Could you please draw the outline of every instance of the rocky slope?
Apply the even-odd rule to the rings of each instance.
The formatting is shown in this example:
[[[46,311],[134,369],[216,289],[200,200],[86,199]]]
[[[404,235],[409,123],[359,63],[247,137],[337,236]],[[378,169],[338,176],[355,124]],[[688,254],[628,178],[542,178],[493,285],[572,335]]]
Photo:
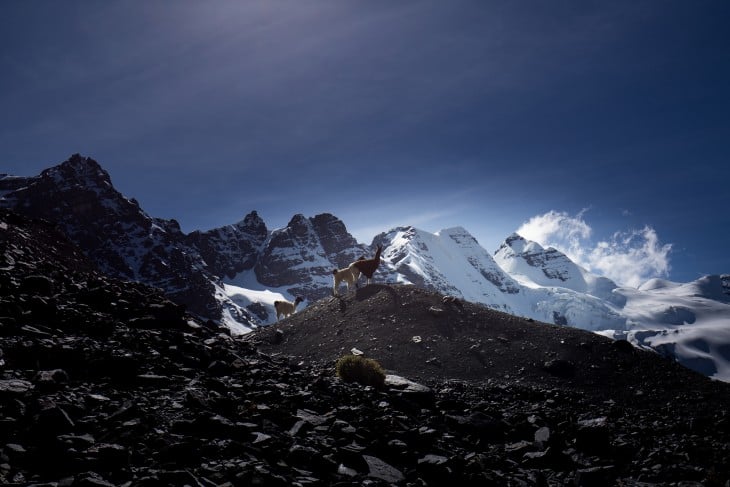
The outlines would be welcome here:
[[[279,324],[262,329],[245,338],[255,342],[262,350],[272,353],[279,352],[315,362],[327,363],[355,349],[379,361],[387,368],[423,380],[434,377],[480,381],[489,378],[505,378],[518,383],[543,384],[583,389],[587,392],[609,390],[612,397],[625,396],[630,400],[637,385],[648,377],[664,377],[660,389],[670,383],[689,388],[695,382],[707,382],[703,377],[655,353],[633,348],[624,341],[616,341],[575,328],[538,322],[497,311],[483,305],[458,300],[410,285],[392,285],[372,284],[346,296],[320,300]]]
[[[249,337],[281,343],[274,345],[233,338],[211,323],[200,322],[152,288],[107,277],[51,224],[0,211],[0,435],[0,482],[4,485],[282,485],[617,485],[682,484],[724,485],[730,478],[728,388],[642,352],[580,331],[523,321],[466,303],[444,302],[436,295],[410,287],[371,286],[344,300],[324,299],[280,326]],[[421,385],[391,376],[383,390],[340,382],[333,373],[331,359],[353,343],[401,374],[413,369]],[[448,358],[462,356],[464,371]],[[478,366],[480,377],[466,369]],[[412,341],[417,330],[422,342]]]

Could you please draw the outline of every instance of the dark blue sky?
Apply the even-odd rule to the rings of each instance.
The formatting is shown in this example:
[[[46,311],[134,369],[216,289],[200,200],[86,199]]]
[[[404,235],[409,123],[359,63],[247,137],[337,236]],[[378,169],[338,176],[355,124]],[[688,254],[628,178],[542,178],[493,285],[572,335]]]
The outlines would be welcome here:
[[[139,201],[152,216],[176,218],[187,232],[232,223],[256,208],[270,227],[283,227],[294,213],[334,212],[363,243],[393,226],[411,224],[430,231],[461,224],[490,251],[532,217],[587,224],[591,231],[572,243],[583,264],[596,264],[596,249],[605,248],[637,265],[659,259],[638,277],[664,275],[683,282],[707,273],[730,273],[728,192],[730,171],[730,3],[723,1],[516,2],[512,1],[263,1],[259,2],[143,1],[44,1],[0,2],[0,172],[30,176],[76,152],[96,158],[110,173],[117,189]],[[561,230],[539,233],[533,225],[532,237],[558,245]]]

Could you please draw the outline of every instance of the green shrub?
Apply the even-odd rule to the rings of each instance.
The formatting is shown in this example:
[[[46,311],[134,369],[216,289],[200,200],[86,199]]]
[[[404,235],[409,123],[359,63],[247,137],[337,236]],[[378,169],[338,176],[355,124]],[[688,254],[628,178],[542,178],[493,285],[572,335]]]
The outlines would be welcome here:
[[[361,384],[380,388],[384,387],[385,379],[385,373],[382,367],[377,361],[359,356],[353,355],[347,355],[340,358],[336,364],[336,374],[343,380],[349,382],[357,382]]]

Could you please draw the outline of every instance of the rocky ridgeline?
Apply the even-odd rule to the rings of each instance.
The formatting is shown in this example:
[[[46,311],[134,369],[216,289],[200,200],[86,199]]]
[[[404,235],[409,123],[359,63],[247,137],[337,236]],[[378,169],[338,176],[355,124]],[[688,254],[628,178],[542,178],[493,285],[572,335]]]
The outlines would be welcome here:
[[[255,211],[250,213],[241,221],[235,224],[207,231],[194,231],[187,236],[187,240],[198,250],[212,273],[217,276],[222,277],[233,278],[240,272],[251,269],[255,265],[258,255],[268,236],[268,229],[263,221]]]
[[[183,233],[177,221],[154,218],[148,215],[133,198],[127,198],[115,189],[108,173],[93,159],[76,154],[67,160],[32,177],[0,176],[0,206],[33,218],[42,218],[56,223],[61,231],[102,271],[115,278],[140,282],[163,290],[170,299],[186,306],[189,311],[206,319],[221,320],[223,307],[236,308],[231,301],[215,290],[223,278],[232,278],[242,271],[252,270],[262,285],[286,290],[292,295],[300,295],[309,300],[316,300],[328,294],[331,288],[331,272],[336,267],[343,267],[369,251],[348,233],[343,222],[331,214],[321,214],[311,218],[296,214],[285,228],[269,231],[257,212],[251,212],[238,223],[206,231]],[[258,322],[243,308],[235,313],[244,326],[255,326]]]
[[[210,323],[198,322],[154,289],[112,279],[98,272],[82,253],[45,221],[31,221],[2,211],[0,221],[0,485],[268,485],[278,486],[373,485],[648,485],[652,483],[688,485],[728,485],[730,458],[727,386],[696,376],[696,384],[662,394],[650,385],[662,377],[650,376],[624,400],[573,386],[565,379],[543,384],[495,376],[481,381],[424,379],[420,385],[392,376],[383,391],[337,380],[331,362],[305,361],[261,352],[252,341],[234,339]],[[365,306],[382,293],[374,293],[362,300]],[[405,319],[392,307],[387,316]]]

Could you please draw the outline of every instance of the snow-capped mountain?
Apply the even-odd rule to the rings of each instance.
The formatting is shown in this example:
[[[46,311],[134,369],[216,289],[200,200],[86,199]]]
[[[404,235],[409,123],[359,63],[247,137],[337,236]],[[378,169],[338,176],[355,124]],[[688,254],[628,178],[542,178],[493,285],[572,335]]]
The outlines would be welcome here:
[[[564,254],[552,248],[545,248],[516,234],[510,235],[500,247],[492,258],[464,228],[447,229],[433,234],[410,227],[401,227],[376,236],[373,245],[380,244],[384,247],[381,277],[394,282],[411,283],[528,318],[595,331],[610,337],[627,339],[637,346],[656,350],[677,360],[688,367],[719,379],[730,381],[730,294],[727,289],[730,276],[708,276],[691,283],[681,284],[655,279],[636,289],[620,287],[609,279],[592,274],[573,262]]]
[[[422,231],[412,227],[400,227],[375,237],[373,246],[382,245],[384,249],[382,256],[383,265],[380,272],[390,280],[402,283],[409,283],[436,290],[444,294],[454,295],[470,301],[483,303],[506,312],[515,313],[514,300],[509,297],[521,292],[521,286],[500,268],[489,255],[466,230],[460,227],[450,228],[434,234]]]
[[[611,279],[593,274],[576,264],[563,253],[551,247],[544,248],[536,242],[529,241],[514,232],[501,245],[495,253],[494,258],[498,265],[523,285],[533,288],[542,287],[557,287],[566,288],[581,293],[589,294],[619,306],[623,305],[622,296],[612,291],[618,287]]]
[[[599,322],[597,327],[587,326],[585,321],[578,320],[570,325],[594,330],[604,335],[628,340],[637,346],[654,350],[671,357],[688,367],[715,378],[730,381],[730,294],[727,289],[728,276],[706,276],[693,282],[681,284],[659,279],[651,279],[637,289],[618,286],[607,278],[594,275],[572,262],[567,256],[552,248],[546,249],[513,233],[500,247],[495,254],[496,262],[521,283],[533,289],[555,289],[566,288],[602,299],[615,313],[614,328],[607,322]]]
[[[725,284],[730,276],[704,276],[690,283],[676,283],[659,279],[652,279],[637,289],[621,288],[615,290],[627,300],[621,312],[627,319],[625,330],[604,330],[599,333],[613,338],[626,339],[637,346],[656,350],[660,353],[674,358],[684,365],[706,375],[730,382],[730,299]]]
[[[621,287],[609,279],[589,273],[556,249],[543,247],[516,234],[510,235],[492,257],[465,228],[453,227],[433,234],[411,227],[399,227],[377,235],[369,247],[358,243],[338,218],[328,213],[309,217],[297,213],[284,228],[270,230],[255,211],[235,224],[185,235],[175,220],[156,219],[145,213],[134,199],[126,198],[113,188],[109,175],[94,160],[78,155],[33,177],[0,176],[0,205],[22,214],[53,221],[101,270],[116,278],[137,281],[163,289],[172,300],[186,305],[191,312],[225,325],[237,334],[274,321],[273,301],[303,296],[306,303],[332,294],[332,270],[346,266],[361,256],[371,257],[379,244],[384,248],[375,281],[410,283],[528,318],[595,331],[670,355],[689,367],[730,382],[730,276],[710,276],[685,284],[653,279],[638,289]]]
[[[583,328],[591,330],[602,329],[609,325],[613,328],[621,328],[624,321],[607,302],[597,297],[565,287],[541,286],[531,282],[527,285],[510,275],[477,241],[469,232],[460,227],[443,230],[433,234],[410,227],[401,227],[375,237],[374,244],[384,245],[383,268],[388,271],[387,278],[396,282],[411,283],[470,301],[482,303],[495,309],[541,321]],[[554,276],[559,269],[546,268]],[[567,267],[567,263],[560,261],[561,267]]]

